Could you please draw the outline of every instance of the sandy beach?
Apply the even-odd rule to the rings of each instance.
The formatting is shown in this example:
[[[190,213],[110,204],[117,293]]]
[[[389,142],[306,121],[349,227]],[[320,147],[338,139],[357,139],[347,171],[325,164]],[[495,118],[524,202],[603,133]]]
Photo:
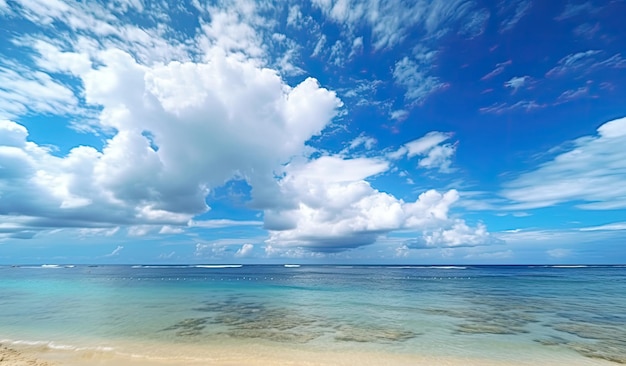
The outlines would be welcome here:
[[[74,351],[54,349],[46,346],[29,346],[0,344],[0,366],[89,366],[93,365],[106,366],[168,366],[199,365],[230,366],[260,366],[264,365],[293,366],[370,365],[414,366],[419,365],[468,366],[493,366],[536,365],[539,360],[502,360],[450,357],[446,356],[440,357],[361,352],[353,353],[295,351],[284,349],[277,353],[272,349],[252,347],[246,350],[224,349],[215,350],[213,355],[200,357],[180,354],[181,349],[176,349],[171,357],[160,356],[156,357],[120,354],[108,351]],[[614,363],[598,359],[578,359],[550,360],[543,365],[604,366],[616,365]]]
[[[53,364],[46,361],[39,360],[34,353],[26,352],[19,351],[13,348],[0,344],[0,364],[3,366],[52,366]]]

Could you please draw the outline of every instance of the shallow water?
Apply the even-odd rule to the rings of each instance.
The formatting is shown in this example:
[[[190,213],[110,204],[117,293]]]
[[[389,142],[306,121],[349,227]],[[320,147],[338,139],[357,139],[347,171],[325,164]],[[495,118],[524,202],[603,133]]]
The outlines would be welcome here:
[[[0,267],[0,341],[46,344],[53,347],[90,348],[123,353],[159,355],[167,345],[202,349],[207,356],[220,347],[272,346],[307,351],[365,352],[442,357],[480,357],[507,362],[541,360],[558,364],[572,359],[626,364],[626,268],[617,266],[561,267],[489,266],[446,267],[340,266],[304,266],[298,267],[270,266],[150,266]]]

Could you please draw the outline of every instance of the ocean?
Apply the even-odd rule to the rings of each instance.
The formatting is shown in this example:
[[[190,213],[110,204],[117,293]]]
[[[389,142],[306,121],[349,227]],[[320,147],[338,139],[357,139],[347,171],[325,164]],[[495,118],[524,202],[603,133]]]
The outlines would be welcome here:
[[[298,357],[309,357],[301,364],[317,364],[311,358],[343,357],[344,364],[400,364],[412,364],[411,360],[441,360],[437,364],[489,364],[597,365],[626,364],[626,266],[274,266],[252,265],[213,266],[209,265],[171,266],[88,266],[0,266],[0,343],[50,349],[70,353],[85,353],[187,364],[247,364],[246,360],[263,359],[265,363],[299,364]]]

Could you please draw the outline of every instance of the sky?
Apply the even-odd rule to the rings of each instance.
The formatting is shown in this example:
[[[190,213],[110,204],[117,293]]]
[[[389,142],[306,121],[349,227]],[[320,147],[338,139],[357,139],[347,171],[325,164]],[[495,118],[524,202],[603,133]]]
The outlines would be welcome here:
[[[626,1],[441,0],[179,1],[115,0],[108,1],[0,0],[0,264],[38,263],[260,263],[451,264],[626,263],[626,25]]]

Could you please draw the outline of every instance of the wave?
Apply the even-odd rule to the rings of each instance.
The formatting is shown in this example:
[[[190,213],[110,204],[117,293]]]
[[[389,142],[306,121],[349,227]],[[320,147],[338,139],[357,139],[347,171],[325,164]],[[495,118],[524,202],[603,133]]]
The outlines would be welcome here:
[[[192,268],[195,266],[183,265],[134,265],[130,267],[133,268],[150,268],[154,269],[171,268]]]
[[[287,268],[298,268],[301,266],[297,264],[285,264],[284,267]]]
[[[552,265],[554,266],[550,266],[550,268],[587,268],[590,266],[584,265]]]
[[[230,268],[240,268],[244,266],[242,265],[196,265],[193,267],[198,268],[207,268],[211,269]]]
[[[467,269],[467,267],[463,266],[389,266],[383,268],[394,269],[461,269],[459,270]]]
[[[44,347],[55,350],[82,351],[101,351],[108,352],[115,351],[113,347],[104,346],[84,347],[73,345],[55,343],[54,341],[42,341],[22,340],[0,339],[0,344],[5,344],[17,346],[40,347]]]

